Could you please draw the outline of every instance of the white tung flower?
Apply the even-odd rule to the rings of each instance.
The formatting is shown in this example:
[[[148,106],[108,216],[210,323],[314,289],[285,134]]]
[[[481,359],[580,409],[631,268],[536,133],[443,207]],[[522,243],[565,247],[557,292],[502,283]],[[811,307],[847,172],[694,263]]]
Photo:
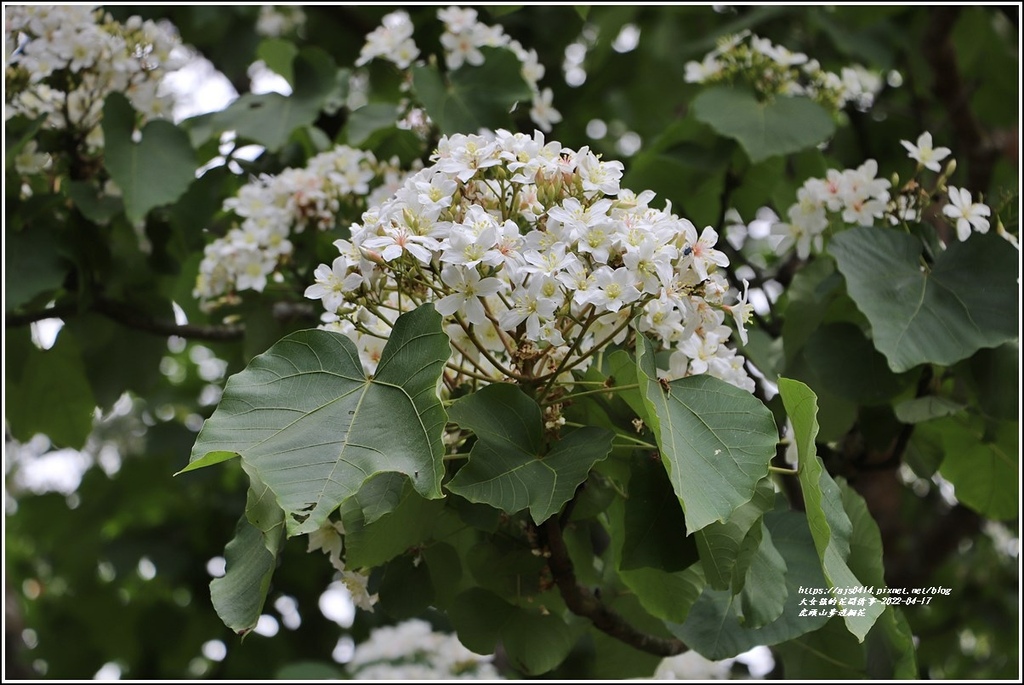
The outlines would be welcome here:
[[[546,132],[551,131],[553,125],[562,121],[562,116],[560,112],[552,106],[553,94],[551,88],[545,88],[534,95],[530,114],[532,121],[542,130]]]
[[[358,288],[362,282],[362,276],[358,273],[347,274],[350,265],[345,256],[340,256],[334,259],[331,268],[324,264],[319,265],[314,273],[316,282],[305,290],[304,296],[310,299],[321,299],[326,311],[335,312],[344,302],[345,294]]]
[[[915,145],[906,140],[901,140],[901,145],[908,151],[908,157],[916,161],[924,167],[935,172],[939,172],[941,168],[940,162],[948,156],[951,152],[950,148],[942,147],[934,148],[931,133],[926,131],[919,136]]]
[[[307,552],[321,550],[328,555],[332,565],[339,571],[345,571],[344,563],[341,557],[343,544],[344,526],[340,521],[328,521],[319,529],[309,534]]]
[[[480,298],[496,294],[504,290],[504,284],[500,279],[492,277],[481,278],[477,269],[448,265],[441,270],[441,280],[452,289],[452,293],[436,301],[434,306],[442,316],[449,316],[458,313],[470,323],[476,325],[484,324],[487,320],[486,313]]]
[[[948,191],[950,203],[943,207],[943,213],[948,217],[954,219],[958,237],[960,241],[965,241],[970,236],[972,229],[980,233],[987,233],[990,225],[986,217],[990,217],[991,209],[983,203],[974,203],[970,192],[966,189],[949,186]]]

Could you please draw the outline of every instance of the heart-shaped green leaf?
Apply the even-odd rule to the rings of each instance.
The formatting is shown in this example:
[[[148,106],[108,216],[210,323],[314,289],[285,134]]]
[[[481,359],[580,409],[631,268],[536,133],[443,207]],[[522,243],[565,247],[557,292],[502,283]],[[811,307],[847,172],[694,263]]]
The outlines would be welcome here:
[[[1012,520],[1018,513],[1020,483],[1019,442],[1019,424],[1015,422],[994,422],[988,425],[966,416],[958,416],[935,422],[933,429],[940,437],[944,454],[939,472],[954,485],[956,498],[970,508],[990,518],[998,520]]]
[[[742,589],[738,592],[740,613],[744,627],[759,628],[776,620],[782,615],[788,598],[788,589],[785,584],[785,576],[788,569],[786,562],[774,545],[769,530],[763,526],[763,521],[759,520],[757,526],[761,535],[748,538],[745,544],[753,544],[753,539],[757,540],[742,582]]]
[[[286,336],[228,381],[221,403],[198,435],[187,471],[216,463],[237,455],[270,487],[284,512],[289,536],[316,531],[334,510],[374,474],[391,471],[405,474],[423,498],[440,498],[444,448],[441,438],[447,417],[435,390],[449,353],[449,344],[434,306],[429,303],[399,317],[372,378],[365,377],[355,345],[343,335],[321,330],[303,330]]]
[[[740,552],[745,540],[751,535],[758,536],[762,515],[775,505],[775,491],[770,479],[765,477],[757,484],[753,498],[736,509],[726,521],[712,523],[697,532],[695,536],[707,584],[717,590],[738,589],[737,578],[743,580],[751,557],[741,558]],[[754,541],[755,548],[759,538]]]
[[[666,391],[658,381],[651,342],[641,336],[637,348],[638,373],[650,419],[665,467],[685,513],[688,532],[692,533],[716,521],[724,521],[739,507],[752,499],[758,481],[767,475],[769,462],[774,455],[778,436],[773,416],[763,404],[748,392],[706,374],[671,381]]]
[[[218,615],[226,625],[237,633],[244,635],[254,628],[262,611],[284,537],[284,513],[278,506],[270,489],[250,472],[250,486],[247,497],[246,512],[239,521],[235,536],[225,547],[225,575],[210,582],[211,600]]]
[[[195,179],[196,157],[186,133],[167,120],[151,120],[141,131],[141,140],[136,143],[132,138],[135,127],[135,112],[127,99],[120,92],[108,95],[104,108],[103,125],[106,167],[122,192],[127,217],[133,223],[142,220],[151,208],[175,202]]]
[[[922,243],[914,236],[892,230],[869,227],[856,227],[835,235],[828,247],[846,281],[849,294],[870,322],[875,346],[885,355],[892,370],[901,372],[923,363],[950,364],[970,356],[980,348],[994,347],[1017,337],[1019,324],[1018,252],[995,235],[972,235],[969,240],[951,244],[928,269],[922,265]]]
[[[436,66],[416,66],[412,68],[414,89],[429,115],[445,134],[462,133],[474,133],[483,128],[492,129],[511,126],[510,112],[515,106],[528,107],[532,94],[521,74],[521,64],[511,51],[497,48],[482,48],[486,60],[479,66],[466,65],[449,73],[447,86]]]
[[[605,429],[587,427],[574,431],[552,445],[545,455],[541,408],[537,404],[512,384],[493,384],[455,402],[449,409],[450,420],[474,432],[477,438],[468,461],[447,486],[449,490],[473,502],[488,504],[511,514],[528,507],[535,523],[540,524],[560,509],[573,495],[578,485],[585,480],[593,464],[605,458],[610,451],[613,434]]]
[[[826,110],[808,98],[778,96],[768,102],[761,102],[750,91],[723,86],[705,89],[694,99],[692,106],[695,118],[711,126],[719,134],[738,140],[752,162],[757,163],[775,155],[784,155],[810,148],[824,141],[834,132],[835,124]]]
[[[741,613],[738,608],[743,600],[740,595],[734,595],[731,590],[717,590],[707,587],[690,610],[684,623],[667,625],[672,632],[705,658],[716,660],[735,656],[758,645],[775,645],[818,629],[828,621],[826,616],[801,616],[798,599],[805,588],[823,588],[824,584],[820,561],[816,554],[807,521],[801,513],[776,510],[765,514],[763,520],[765,529],[770,535],[770,543],[785,562],[786,569],[784,580],[787,599],[781,614],[771,622],[757,627],[751,627],[741,622]]]
[[[79,449],[84,446],[92,430],[96,403],[77,342],[69,331],[63,330],[49,350],[40,350],[34,346],[28,349],[27,360],[19,370],[20,378],[15,384],[9,376],[6,386],[4,411],[11,435],[19,441],[26,442],[37,433],[46,434],[54,445]]]
[[[332,96],[343,99],[343,81],[339,79],[339,71],[332,58],[320,48],[307,47],[298,52],[290,66],[294,69],[294,92],[287,96],[275,92],[255,94],[247,92],[222,111],[192,117],[185,122],[193,142],[197,147],[219,133],[230,130],[235,130],[239,138],[253,141],[272,151],[277,151],[286,143],[295,129],[314,123],[328,98]]]

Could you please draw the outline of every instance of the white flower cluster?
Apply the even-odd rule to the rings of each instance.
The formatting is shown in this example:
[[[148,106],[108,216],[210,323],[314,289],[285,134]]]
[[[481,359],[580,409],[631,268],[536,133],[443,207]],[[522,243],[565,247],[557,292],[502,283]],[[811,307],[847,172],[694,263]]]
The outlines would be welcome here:
[[[290,238],[310,227],[319,230],[335,228],[338,214],[345,208],[356,214],[367,206],[380,201],[395,191],[404,178],[397,161],[379,162],[371,153],[342,145],[311,158],[305,168],[288,168],[279,175],[261,175],[242,187],[237,194],[224,202],[223,209],[232,212],[242,220],[226,234],[206,246],[193,294],[208,308],[215,306],[215,298],[248,289],[262,292],[271,274],[291,255],[293,248]]]
[[[849,225],[871,226],[883,220],[894,226],[904,222],[921,222],[924,208],[930,203],[930,193],[923,190],[920,183],[913,178],[894,197],[890,197],[890,181],[876,178],[878,168],[876,160],[870,159],[856,169],[828,170],[824,179],[809,178],[797,192],[797,202],[787,209],[788,222],[779,222],[773,225],[772,233],[780,239],[775,250],[780,256],[796,246],[797,255],[802,259],[823,249],[824,235],[830,229],[834,231]],[[980,202],[975,202],[968,190],[949,185],[946,191],[949,202],[942,207],[942,212],[950,221],[960,241],[967,240],[973,232],[987,233],[990,227],[991,208]],[[951,154],[950,148],[935,147],[930,132],[923,132],[915,143],[900,141],[910,158],[918,163],[917,173],[926,169],[939,173],[943,167],[939,164]],[[1017,238],[998,225],[998,233],[1017,248]],[[937,186],[956,168],[952,159]]]
[[[477,655],[462,645],[454,635],[435,632],[427,621],[412,619],[396,625],[375,628],[367,640],[357,645],[352,659],[347,666],[352,678],[360,680],[397,680],[405,681],[451,679],[497,680],[502,678],[491,662],[492,657]]]
[[[799,257],[804,260],[813,252],[818,253],[823,249],[824,235],[835,215],[839,215],[843,224],[871,226],[884,217],[888,208],[890,181],[876,178],[878,167],[876,160],[870,159],[856,169],[837,170],[829,168],[824,179],[808,178],[797,193],[797,202],[786,211],[789,221],[775,224],[772,228],[772,233],[782,237],[775,250],[779,254],[785,254],[795,245]]]
[[[260,35],[270,37],[279,37],[301,32],[306,22],[306,15],[300,6],[262,5],[259,10],[255,30]]]
[[[86,146],[93,150],[102,148],[103,140],[100,124],[105,97],[112,92],[123,92],[144,119],[168,117],[171,112],[172,98],[159,90],[163,75],[184,65],[173,49],[180,44],[177,36],[159,24],[134,16],[122,25],[92,6],[84,5],[5,5],[5,53],[7,60],[5,103],[5,120],[19,114],[34,119],[46,115],[46,126],[59,129],[73,129],[83,135]]]
[[[880,76],[859,65],[842,68],[838,74],[824,70],[818,61],[811,59],[804,53],[794,52],[748,31],[722,38],[719,45],[699,62],[692,61],[685,64],[685,78],[686,82],[706,84],[729,83],[741,80],[750,84],[762,95],[806,96],[834,111],[842,110],[851,101],[861,110],[869,109],[882,85]]]
[[[732,331],[724,324],[727,311],[734,316],[741,332],[751,309],[744,299],[730,306],[723,304],[729,287],[720,270],[729,260],[715,248],[717,233],[709,226],[700,235],[689,220],[650,206],[654,192],[634,193],[619,187],[623,164],[601,160],[586,147],[576,151],[546,140],[540,131],[531,136],[501,130],[491,135],[454,135],[440,140],[431,165],[410,176],[393,197],[369,209],[351,229],[351,240],[336,240],[341,255],[330,265],[321,265],[305,296],[323,301],[326,326],[354,339],[367,372],[372,373],[396,317],[428,300],[444,316],[454,352],[446,379],[449,387],[481,381],[551,381],[585,365],[608,344],[628,342],[630,321],[638,317],[638,327],[670,352],[670,376],[707,373],[749,390],[755,388],[740,357],[725,343]]]
[[[550,131],[553,124],[562,120],[561,114],[552,106],[552,92],[550,88],[540,89],[538,84],[545,72],[544,66],[540,64],[535,50],[527,50],[517,41],[505,34],[501,26],[489,26],[477,20],[477,11],[469,8],[449,7],[438,10],[437,15],[446,27],[440,38],[444,50],[446,66],[451,70],[457,70],[466,64],[478,66],[484,63],[483,47],[504,48],[513,52],[522,64],[521,74],[533,93],[530,115],[534,123],[544,131]],[[419,57],[420,52],[413,39],[413,25],[407,12],[398,10],[383,17],[382,25],[368,35],[356,64],[360,66],[376,58],[390,61],[401,69],[406,69]]]
[[[987,233],[990,227],[988,218],[991,214],[991,209],[986,204],[973,201],[971,193],[967,189],[950,186],[946,189],[949,202],[942,209],[944,215],[952,220],[959,240],[966,241],[973,231],[980,233]],[[931,133],[926,131],[920,135],[915,144],[901,139],[901,144],[907,151],[909,157],[918,162],[919,169],[924,168],[940,173],[941,167],[940,162],[951,154],[951,149],[944,147],[934,148]],[[910,198],[920,199],[901,195],[903,212],[900,218],[920,221],[920,208],[914,207]],[[1019,249],[1017,238],[1005,232],[1000,224],[998,233]],[[949,168],[947,175],[954,169],[955,165]]]

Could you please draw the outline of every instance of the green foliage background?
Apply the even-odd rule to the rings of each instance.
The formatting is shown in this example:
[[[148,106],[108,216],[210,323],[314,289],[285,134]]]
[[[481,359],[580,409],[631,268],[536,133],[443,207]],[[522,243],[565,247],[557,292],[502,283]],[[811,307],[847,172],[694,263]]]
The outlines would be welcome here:
[[[265,678],[312,662],[326,664],[342,630],[316,609],[333,569],[297,541],[283,542],[267,605],[281,593],[297,598],[303,624],[272,637],[235,637],[211,608],[206,560],[221,555],[246,504],[248,480],[239,468],[210,468],[171,480],[188,462],[200,417],[210,417],[198,345],[227,361],[226,379],[284,336],[317,323],[301,310],[301,292],[268,292],[245,299],[234,328],[198,310],[191,294],[205,235],[224,221],[219,205],[246,180],[220,169],[192,181],[192,169],[216,155],[217,133],[231,128],[268,151],[243,167],[247,175],[302,165],[324,140],[355,144],[408,161],[422,152],[394,123],[399,86],[390,70],[375,62],[371,106],[354,114],[326,111],[340,88],[336,70],[353,65],[366,36],[392,6],[308,6],[305,37],[265,41],[254,30],[257,6],[112,6],[115,17],[166,18],[243,93],[228,109],[175,126],[155,121],[133,143],[125,98],[111,96],[104,109],[105,168],[124,190],[124,204],[108,206],[76,182],[22,201],[10,161],[5,166],[5,413],[7,436],[23,442],[42,432],[58,447],[117,446],[124,463],[112,476],[94,464],[73,496],[18,491],[7,471],[5,669],[8,676],[38,677],[32,664],[45,661],[45,678],[88,678],[111,660],[130,678]],[[754,497],[743,517],[714,522],[734,508],[685,511],[695,535],[680,542],[662,505],[688,486],[686,454],[669,454],[676,483],[645,462],[616,459],[598,428],[571,457],[590,479],[573,520],[607,509],[614,540],[609,556],[626,591],[608,601],[623,615],[695,645],[755,646],[780,635],[776,675],[787,678],[878,677],[878,667],[906,675],[906,655],[885,650],[917,635],[916,675],[939,678],[1019,678],[1019,565],[997,541],[1019,533],[1019,293],[1004,285],[1019,272],[1019,255],[991,234],[953,245],[927,277],[914,269],[922,242],[905,234],[856,229],[836,237],[828,253],[807,264],[764,265],[789,289],[742,351],[771,378],[788,377],[765,422],[792,420],[800,448],[815,466],[781,484],[808,520]],[[627,163],[623,187],[654,190],[698,226],[723,227],[725,210],[735,206],[748,221],[763,204],[783,214],[805,178],[872,159],[906,179],[914,170],[899,142],[927,130],[952,147],[960,165],[951,181],[983,193],[1010,231],[1018,232],[1019,8],[751,6],[728,9],[670,6],[480,7],[481,17],[537,51],[563,119],[549,137]],[[419,614],[489,651],[501,639],[513,668],[564,679],[650,675],[656,660],[573,623],[545,619],[510,601],[509,587],[544,565],[526,550],[480,548],[456,532],[468,521],[478,532],[498,529],[496,508],[521,507],[481,488],[468,470],[452,488],[469,500],[457,514],[413,495],[377,523],[348,511],[349,554],[368,565],[388,562],[372,581],[396,592],[348,631],[358,643],[375,626]],[[827,69],[854,62],[902,76],[866,114],[849,108],[838,126],[792,105],[760,114],[773,136],[753,132],[742,94],[685,83],[684,64],[714,48],[716,37],[746,29],[818,58]],[[864,646],[854,639],[869,627],[837,624],[798,637],[791,618],[763,598],[773,589],[823,583],[821,559],[804,554],[812,545],[825,561],[824,574],[899,587],[951,586],[953,595],[898,612],[886,608]],[[414,69],[414,90],[443,132],[472,132],[479,125],[533,128],[522,109],[508,111],[524,94],[511,66],[489,58],[487,69],[444,81],[435,64]],[[657,427],[659,437],[686,430],[687,404],[702,388],[676,381],[670,406],[640,360],[640,368],[602,369],[603,376],[638,375],[641,393],[581,412],[642,415],[663,400],[672,419]],[[250,94],[246,69],[258,57],[278,65],[295,87],[292,96]],[[67,143],[30,122],[11,120],[4,135],[8,156],[31,138],[56,155]],[[66,322],[53,348],[42,352],[31,343],[28,323],[48,305]],[[688,570],[700,548],[730,561],[701,596]],[[568,44],[586,43],[586,83],[570,88],[558,74]],[[426,572],[399,554],[419,542],[424,520],[449,537],[424,554]],[[172,300],[184,309],[196,335],[187,345],[169,350],[165,322],[173,321]],[[437,45],[436,7],[409,7],[424,53]],[[132,412],[93,427],[94,407],[109,411],[124,391],[133,396]],[[624,468],[641,499],[617,500],[608,485]],[[196,662],[204,642],[217,638],[230,646],[223,662]],[[571,495],[552,486],[547,508],[528,500],[538,524]],[[613,41],[627,23],[641,31],[638,48],[620,54]],[[959,503],[949,506],[929,479],[936,471],[955,484]],[[897,273],[929,306],[911,308],[905,291],[884,290]],[[614,143],[627,130],[644,141],[637,154],[625,159]],[[326,240],[299,269],[306,279],[331,253]],[[952,78],[983,145],[970,137],[963,108],[946,96]],[[130,222],[142,219],[152,252],[141,253]],[[610,135],[591,140],[584,132],[595,117],[607,122]],[[585,548],[582,523],[565,541],[572,555]],[[473,426],[475,406],[469,397],[451,409]],[[749,588],[767,587],[761,598],[731,592],[739,576]],[[745,603],[755,627],[740,625],[730,603]],[[645,539],[635,536],[637,520],[664,522]],[[884,567],[864,568],[867,551],[883,547]],[[143,556],[159,570],[150,581],[135,572]],[[745,487],[754,488],[765,473],[747,473],[738,459]],[[807,654],[839,655],[842,669]],[[482,425],[476,449],[488,449],[488,427]],[[503,617],[499,632],[480,613]],[[817,414],[789,406],[813,400]],[[713,493],[730,483],[700,483]],[[946,308],[948,291],[962,304]]]

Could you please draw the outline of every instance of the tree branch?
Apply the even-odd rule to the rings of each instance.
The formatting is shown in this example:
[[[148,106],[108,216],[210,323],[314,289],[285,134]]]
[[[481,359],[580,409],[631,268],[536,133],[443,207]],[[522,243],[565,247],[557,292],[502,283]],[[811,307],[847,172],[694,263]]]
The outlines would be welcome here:
[[[100,297],[93,303],[93,309],[108,318],[131,328],[164,336],[174,335],[189,339],[212,341],[228,341],[241,339],[244,335],[244,325],[203,325],[181,324],[159,319],[134,309],[126,304]]]
[[[556,517],[552,517],[543,526],[549,551],[548,566],[568,608],[575,614],[588,619],[601,631],[641,651],[660,656],[673,656],[690,650],[686,644],[676,638],[662,638],[641,632],[629,623],[620,615],[607,607],[591,592],[579,584],[575,576],[574,569],[562,536],[562,530]]]
[[[994,164],[999,154],[999,150],[980,125],[970,108],[969,95],[957,64],[956,54],[952,39],[952,33],[961,8],[954,6],[941,6],[930,10],[930,20],[924,36],[922,51],[931,68],[933,76],[932,91],[936,99],[944,105],[950,117],[956,139],[957,149],[965,152],[968,166],[967,187],[974,195],[988,190]]]
[[[34,312],[18,313],[5,313],[5,328],[11,328],[25,326],[32,323],[52,318],[66,318],[79,312],[77,305],[73,303],[63,303],[50,308]]]
[[[88,309],[130,328],[163,336],[177,336],[188,339],[209,341],[213,342],[239,340],[244,336],[245,328],[241,325],[206,325],[178,324],[174,322],[156,318],[121,302],[100,297],[94,300]],[[75,315],[81,311],[75,303],[63,303],[50,308],[35,312],[5,314],[5,327],[14,327],[28,325],[34,322],[50,318],[65,318]]]

